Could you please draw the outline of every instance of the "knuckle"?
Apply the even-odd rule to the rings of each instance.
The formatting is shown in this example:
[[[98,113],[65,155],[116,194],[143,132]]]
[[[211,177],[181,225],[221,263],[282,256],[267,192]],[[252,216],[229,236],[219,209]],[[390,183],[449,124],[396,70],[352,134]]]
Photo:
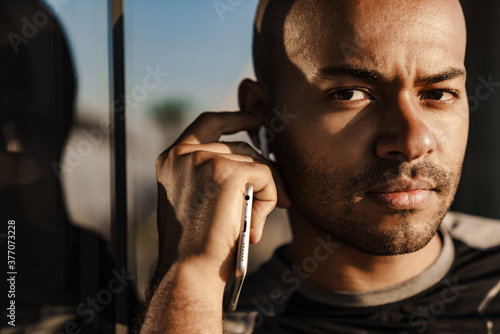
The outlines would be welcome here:
[[[155,167],[157,174],[157,179],[160,179],[160,175],[165,174],[174,169],[176,165],[178,165],[182,160],[179,159],[185,154],[186,154],[188,149],[188,145],[178,144],[180,145],[171,146],[157,157],[155,161]]]
[[[258,168],[260,168],[260,172],[261,172],[263,176],[268,182],[269,183],[274,185],[274,189],[276,190],[275,185],[274,178],[272,170],[268,165],[264,164],[258,164]]]
[[[252,165],[254,166],[252,167],[258,168],[260,173],[261,173],[267,177],[272,177],[272,171],[270,167],[267,164],[257,163]]]
[[[253,164],[255,162],[253,158],[253,157],[246,155],[240,155],[240,158],[246,162],[246,163],[250,163]]]
[[[246,142],[240,141],[236,141],[238,142],[234,142],[234,146],[239,150],[246,152],[254,151],[253,150],[253,148]]]
[[[167,166],[166,155],[162,154],[157,157],[155,162],[156,178],[158,182],[162,183],[162,181],[169,177],[166,175],[170,172]]]
[[[185,144],[179,144],[177,145],[176,145],[170,149],[169,156],[173,158],[176,157],[184,155],[188,153],[189,153],[189,145]]]
[[[205,164],[205,162],[209,159],[210,159],[211,154],[208,152],[202,150],[198,150],[191,153],[191,158],[194,166],[199,166]]]
[[[155,168],[157,171],[161,169],[162,169],[163,165],[164,165],[165,157],[163,154],[161,154],[156,158],[155,163]]]
[[[162,169],[163,171],[168,163],[169,157],[170,152],[168,151],[171,149],[168,149],[162,153],[158,156],[157,157],[155,161],[155,168],[158,174]]]
[[[160,155],[156,158],[155,163],[156,177],[158,180],[160,173],[160,172],[163,168],[163,167],[165,160],[164,156],[162,155]]]
[[[208,164],[204,165],[207,167],[206,172],[210,173],[215,182],[219,183],[223,183],[230,177],[232,169],[234,171],[234,163],[231,161],[224,158],[214,158],[209,160]]]
[[[157,157],[155,163],[156,177],[158,182],[162,183],[170,178],[171,175],[173,170],[174,170],[173,165],[173,161],[166,156],[168,155],[161,154],[161,155]]]
[[[213,122],[216,117],[217,113],[215,112],[203,112],[197,117],[197,121],[200,122],[204,123],[207,122]]]

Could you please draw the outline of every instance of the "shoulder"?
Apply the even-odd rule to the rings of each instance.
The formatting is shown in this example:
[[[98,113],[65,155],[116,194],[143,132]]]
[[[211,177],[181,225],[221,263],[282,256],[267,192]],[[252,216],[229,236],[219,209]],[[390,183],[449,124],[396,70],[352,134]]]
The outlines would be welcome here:
[[[462,242],[468,246],[480,250],[487,250],[500,247],[500,220],[476,216],[455,212],[449,212],[443,220],[442,224],[447,228],[454,239]]]

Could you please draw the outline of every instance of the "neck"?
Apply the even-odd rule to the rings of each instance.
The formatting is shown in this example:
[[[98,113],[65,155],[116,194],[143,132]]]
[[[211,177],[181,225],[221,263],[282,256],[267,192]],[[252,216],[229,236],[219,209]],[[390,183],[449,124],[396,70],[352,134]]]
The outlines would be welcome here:
[[[294,236],[294,240],[288,249],[286,255],[289,261],[296,265],[300,266],[307,275],[309,280],[328,289],[341,291],[360,292],[376,290],[393,286],[404,282],[419,275],[434,263],[440,254],[442,245],[441,239],[438,234],[423,248],[413,253],[391,256],[376,256],[364,253],[354,248],[337,241],[333,237],[309,222],[292,207],[288,210]]]

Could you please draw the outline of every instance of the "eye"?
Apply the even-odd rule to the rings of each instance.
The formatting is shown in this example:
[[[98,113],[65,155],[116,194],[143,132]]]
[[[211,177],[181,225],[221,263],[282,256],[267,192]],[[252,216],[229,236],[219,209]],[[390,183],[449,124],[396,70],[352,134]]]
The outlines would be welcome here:
[[[353,89],[349,88],[350,89],[339,89],[332,92],[329,96],[330,98],[334,100],[349,101],[357,101],[365,99],[370,99],[370,96],[365,92],[361,90],[357,89]]]
[[[445,90],[431,90],[433,91],[428,91],[423,94],[422,93],[421,99],[435,100],[438,101],[444,102],[448,102],[458,97],[458,95],[456,92]]]

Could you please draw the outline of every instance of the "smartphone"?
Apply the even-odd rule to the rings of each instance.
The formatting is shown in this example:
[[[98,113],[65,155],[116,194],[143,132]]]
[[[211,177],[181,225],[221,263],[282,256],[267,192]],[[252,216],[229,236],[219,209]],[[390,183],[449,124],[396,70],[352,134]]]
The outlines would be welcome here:
[[[246,277],[248,265],[249,237],[250,233],[251,219],[253,196],[253,185],[247,185],[244,197],[242,221],[237,249],[236,262],[234,277],[225,306],[225,310],[228,312],[234,312],[236,309],[244,279]]]
[[[253,185],[247,185],[244,197],[242,221],[238,244],[234,278],[229,291],[228,297],[223,308],[228,312],[234,312],[236,309],[244,279],[245,279],[247,273],[248,263],[249,239],[251,220],[253,197]],[[258,133],[261,153],[269,161],[269,152],[267,139],[264,126],[261,126]]]

